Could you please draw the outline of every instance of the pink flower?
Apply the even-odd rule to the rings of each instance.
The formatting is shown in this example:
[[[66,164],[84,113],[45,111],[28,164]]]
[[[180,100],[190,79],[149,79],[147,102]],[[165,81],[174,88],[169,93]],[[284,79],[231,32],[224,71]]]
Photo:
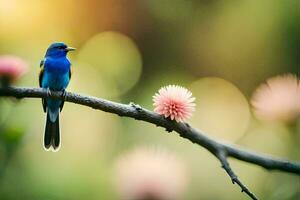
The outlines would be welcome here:
[[[161,150],[141,147],[120,157],[117,161],[114,170],[114,182],[117,190],[122,200],[177,200],[182,199],[182,195],[186,188],[188,179],[185,166],[176,156]]]
[[[195,102],[194,104],[195,99],[190,91],[180,86],[172,85],[168,85],[170,86],[162,87],[153,97],[154,104],[155,108],[154,111],[159,114],[164,116],[165,118],[170,117],[172,121],[174,119],[178,122],[183,121],[191,117],[193,110],[194,112],[195,106]]]
[[[281,76],[278,76],[268,79],[265,84],[262,84],[255,92],[252,98],[251,102],[255,110],[254,111],[257,117],[264,120],[281,121],[289,122],[295,120],[300,114],[300,88],[299,81],[296,76],[289,74]]]
[[[20,58],[15,56],[9,55],[2,55],[4,56],[0,56],[0,76],[1,80],[6,82],[8,83],[12,82],[16,80],[26,72],[27,68],[27,63]]]

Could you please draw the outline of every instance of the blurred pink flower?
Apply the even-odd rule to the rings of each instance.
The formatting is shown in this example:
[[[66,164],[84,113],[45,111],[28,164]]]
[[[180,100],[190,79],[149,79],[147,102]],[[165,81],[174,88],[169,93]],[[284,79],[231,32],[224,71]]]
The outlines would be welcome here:
[[[117,190],[122,200],[177,200],[181,199],[187,185],[187,171],[183,162],[180,162],[177,157],[164,151],[159,151],[158,149],[144,148],[139,148],[122,156],[117,160],[114,171],[115,178],[114,182]]]
[[[14,81],[16,80],[26,72],[27,68],[27,64],[25,61],[18,57],[10,55],[2,55],[4,56],[0,56],[0,77],[2,81],[5,81],[9,83]]]
[[[268,79],[265,84],[262,84],[254,93],[251,102],[255,110],[254,111],[257,117],[264,120],[280,121],[289,122],[294,120],[299,117],[300,111],[300,88],[299,81],[296,76],[289,74],[281,76],[278,76]]]
[[[161,115],[165,117],[170,117],[172,121],[174,119],[178,122],[183,121],[191,117],[193,110],[194,112],[195,106],[195,102],[194,104],[195,99],[190,91],[180,86],[172,85],[168,85],[170,86],[163,87],[153,96],[154,106],[155,106],[154,111]]]

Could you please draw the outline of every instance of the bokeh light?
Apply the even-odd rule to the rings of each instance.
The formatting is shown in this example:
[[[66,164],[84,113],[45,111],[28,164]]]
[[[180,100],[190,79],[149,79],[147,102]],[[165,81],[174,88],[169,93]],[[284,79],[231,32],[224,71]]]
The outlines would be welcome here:
[[[250,115],[249,105],[244,95],[240,92],[238,88],[231,83],[225,80],[220,78],[211,77],[209,78],[203,78],[191,84],[191,89],[193,93],[196,98],[197,109],[194,116],[191,120],[193,124],[197,127],[213,137],[221,139],[225,139],[230,141],[234,141],[240,138],[244,134],[248,127]]]
[[[110,96],[115,96],[120,95],[129,90],[138,80],[141,73],[142,63],[141,56],[136,46],[132,40],[126,36],[120,33],[112,32],[103,32],[93,37],[84,44],[80,51],[78,55],[78,60],[83,63],[86,63],[95,68],[100,79],[104,80],[101,84],[107,84],[114,89],[110,91]],[[80,66],[84,68],[86,66]]]
[[[68,56],[72,63],[72,78],[67,91],[103,98],[123,103],[134,102],[150,110],[154,109],[152,97],[163,85],[179,85],[189,89],[196,98],[196,109],[192,117],[187,120],[190,125],[204,132],[215,139],[228,141],[252,150],[298,161],[300,160],[300,118],[294,115],[286,124],[279,120],[266,121],[256,116],[256,111],[250,108],[249,103],[254,93],[260,85],[275,76],[289,73],[299,77],[300,67],[299,50],[300,26],[299,13],[300,1],[253,0],[249,1],[185,0],[149,0],[135,1],[113,0],[53,0],[49,1],[31,0],[0,0],[0,55],[15,55],[27,61],[29,70],[14,84],[18,86],[38,87],[39,63],[43,58],[50,43],[60,41],[78,49]],[[120,200],[110,180],[117,175],[113,171],[116,160],[136,146],[149,146],[158,145],[184,160],[179,161],[186,166],[190,175],[190,183],[181,199],[218,199],[222,200],[245,199],[245,194],[232,184],[217,159],[204,149],[181,138],[175,133],[166,134],[165,130],[148,123],[121,117],[66,102],[60,116],[62,143],[60,151],[54,154],[44,151],[42,146],[45,118],[40,99],[29,99],[15,100],[0,97],[0,199],[10,200],[21,199],[59,200],[64,199],[99,199]],[[242,181],[261,199],[275,200],[290,199],[298,199],[300,192],[299,177],[282,173],[270,173],[255,165],[230,159],[230,164]],[[282,101],[277,101],[281,109]]]

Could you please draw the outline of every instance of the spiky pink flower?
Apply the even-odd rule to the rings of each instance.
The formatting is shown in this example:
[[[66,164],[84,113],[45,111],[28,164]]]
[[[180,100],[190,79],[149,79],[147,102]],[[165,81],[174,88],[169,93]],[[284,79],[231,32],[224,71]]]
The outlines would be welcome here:
[[[187,187],[188,179],[186,167],[175,155],[160,149],[140,147],[121,156],[117,161],[114,170],[114,183],[121,200],[177,200],[181,199],[184,192]]]
[[[194,112],[195,106],[195,102],[194,104],[195,99],[190,91],[183,87],[175,85],[168,85],[170,86],[163,87],[153,96],[154,106],[155,106],[154,111],[161,115],[162,115],[167,118],[170,117],[171,120],[175,120],[174,119],[178,122],[183,121],[191,117],[193,110]]]
[[[251,103],[254,108],[254,111],[257,117],[264,120],[279,121],[289,122],[294,120],[300,116],[300,88],[299,81],[296,76],[289,74],[281,76],[277,76],[269,79],[265,83],[258,87],[258,88],[254,93],[252,98]]]
[[[0,56],[0,76],[1,80],[6,82],[8,83],[12,82],[16,80],[26,72],[27,68],[27,63],[19,57],[10,55],[2,55],[4,56]]]

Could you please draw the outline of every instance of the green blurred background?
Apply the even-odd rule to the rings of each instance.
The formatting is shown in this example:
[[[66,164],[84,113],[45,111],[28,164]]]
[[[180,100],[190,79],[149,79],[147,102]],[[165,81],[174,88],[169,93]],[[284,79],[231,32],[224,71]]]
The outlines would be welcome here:
[[[236,143],[257,151],[300,161],[299,143],[300,133],[297,123],[292,127],[279,123],[262,123],[253,116],[249,100],[256,87],[267,78],[287,72],[300,74],[300,1],[290,0],[244,0],[240,1],[210,0],[58,0],[49,1],[33,0],[0,0],[0,55],[9,54],[17,55],[29,62],[30,70],[17,84],[21,86],[38,87],[39,62],[49,44],[56,41],[65,41],[68,45],[76,47],[77,51],[69,56],[73,64],[73,75],[68,91],[91,95],[124,103],[135,102],[152,110],[152,96],[162,86],[169,84],[178,84],[189,88],[196,98],[197,109],[190,121],[193,126],[202,130],[212,137]],[[214,157],[204,149],[172,134],[166,134],[162,129],[146,123],[120,117],[78,105],[66,103],[61,116],[62,149],[57,153],[43,151],[42,144],[44,125],[44,113],[39,99],[25,99],[20,102],[0,98],[1,143],[0,148],[1,167],[0,180],[0,199],[37,199],[41,200],[76,199],[118,199],[111,180],[113,167],[116,159],[124,152],[138,146],[160,146],[176,154],[183,159],[188,169],[190,180],[184,199],[192,200],[227,199],[248,199],[237,186],[233,185]],[[257,166],[230,159],[233,168],[245,184],[262,199],[300,199],[300,180],[297,176],[276,172],[268,172]]]

